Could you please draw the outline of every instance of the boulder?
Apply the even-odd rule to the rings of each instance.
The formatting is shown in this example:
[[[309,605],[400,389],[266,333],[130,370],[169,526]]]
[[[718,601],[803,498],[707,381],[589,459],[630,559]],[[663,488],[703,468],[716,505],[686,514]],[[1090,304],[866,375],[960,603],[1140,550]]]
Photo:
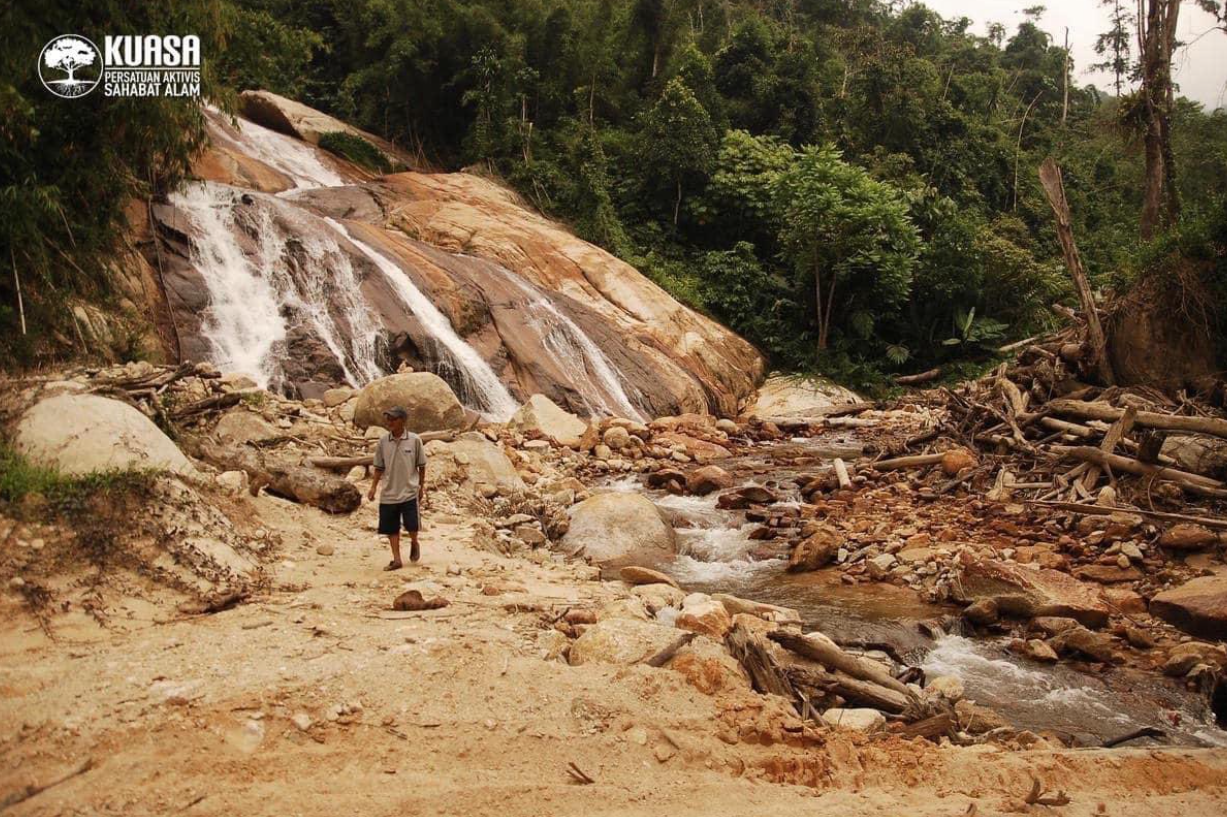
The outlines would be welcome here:
[[[564,446],[577,447],[588,428],[587,424],[577,416],[561,408],[544,395],[534,394],[516,411],[509,422],[508,426],[522,432],[536,433],[552,439]]]
[[[481,433],[471,432],[463,434],[453,442],[431,441],[425,445],[431,482],[452,482],[475,490],[477,485],[492,485],[505,494],[526,488],[523,480],[500,446],[490,441]]]
[[[999,618],[999,610],[996,599],[989,597],[979,599],[964,609],[963,616],[974,625],[985,626],[996,623]]]
[[[1114,640],[1106,634],[1093,632],[1080,625],[1068,629],[1052,637],[1048,643],[1059,655],[1067,655],[1071,654],[1083,656],[1099,662],[1110,663],[1115,659],[1116,646]]]
[[[342,405],[350,399],[356,394],[355,390],[347,387],[339,387],[326,390],[323,394],[322,399],[325,406],[331,408]]]
[[[717,640],[722,640],[732,626],[731,617],[723,604],[703,594],[693,594],[684,600],[682,609],[675,622],[676,627],[710,637]]]
[[[750,690],[749,678],[740,663],[730,655],[721,643],[705,638],[698,638],[682,648],[666,666],[684,676],[689,684],[702,693],[710,695],[723,691]]]
[[[825,379],[805,379],[798,377],[773,375],[762,384],[754,402],[746,411],[747,415],[764,419],[776,417],[787,418],[800,418],[821,417],[841,407],[862,402],[861,398],[853,392]]]
[[[1227,477],[1227,440],[1210,436],[1182,435],[1169,435],[1164,439],[1160,453],[1173,459],[1179,469],[1218,478]]]
[[[383,411],[396,406],[403,406],[408,412],[407,427],[414,432],[453,430],[463,429],[467,424],[465,411],[447,383],[435,374],[427,372],[412,372],[392,375],[377,379],[363,387],[358,396],[355,408],[354,424],[363,429],[384,424]]]
[[[619,426],[612,426],[606,429],[602,436],[602,442],[614,451],[619,451],[631,444],[630,435],[626,428]]]
[[[213,430],[214,435],[219,441],[241,444],[265,441],[285,434],[257,413],[240,408],[229,411],[220,418]]]
[[[569,663],[576,666],[594,662],[628,665],[646,660],[670,645],[677,639],[677,631],[673,628],[649,622],[626,618],[603,620],[587,627],[581,636],[572,644],[569,655]]]
[[[667,448],[680,447],[686,455],[699,462],[703,462],[730,457],[732,453],[723,445],[676,432],[669,431],[655,434],[652,439],[653,444]]]
[[[708,465],[693,470],[686,476],[686,486],[688,491],[693,494],[702,496],[713,492],[731,487],[734,481],[732,476],[726,470],[714,465]]]
[[[1217,536],[1210,530],[1200,525],[1193,523],[1178,523],[1165,530],[1159,539],[1159,545],[1169,549],[1187,551],[1197,551],[1209,547],[1217,542]]]
[[[834,528],[823,526],[819,530],[796,545],[793,551],[787,568],[787,572],[806,572],[820,569],[834,561],[843,539]]]
[[[685,593],[678,588],[667,584],[648,584],[636,586],[631,589],[632,595],[642,601],[646,609],[654,616],[661,610],[667,608],[680,608],[685,597]]]
[[[1064,573],[1049,569],[1035,569],[989,559],[978,559],[965,553],[960,559],[958,594],[963,602],[971,603],[987,598],[993,599],[1003,614],[1026,618],[1041,616],[1068,616],[1089,627],[1099,628],[1107,623],[1111,610],[1102,600],[1097,588],[1086,584]]]
[[[823,720],[832,727],[841,730],[868,733],[876,732],[885,726],[886,720],[882,712],[875,709],[865,708],[831,708],[822,713]]]
[[[110,470],[155,469],[184,474],[195,473],[194,467],[173,442],[146,416],[129,404],[101,396],[86,394],[62,394],[40,401],[24,413],[17,424],[13,438],[15,447],[35,464],[71,475],[80,475]]]
[[[965,691],[964,682],[956,676],[937,676],[931,679],[924,688],[926,693],[933,697],[939,697],[951,702],[957,702],[963,698]]]
[[[645,497],[633,493],[610,492],[595,495],[569,508],[570,527],[562,540],[563,547],[599,561],[627,560],[650,561],[664,557],[676,550],[676,534],[655,505]]]
[[[1202,638],[1227,641],[1227,575],[1219,574],[1194,579],[1176,588],[1159,593],[1150,600],[1150,613],[1192,635]]]

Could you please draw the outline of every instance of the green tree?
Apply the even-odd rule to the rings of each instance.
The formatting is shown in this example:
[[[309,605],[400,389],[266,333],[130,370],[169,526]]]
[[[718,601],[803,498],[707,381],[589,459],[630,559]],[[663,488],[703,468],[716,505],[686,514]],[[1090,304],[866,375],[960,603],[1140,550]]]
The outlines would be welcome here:
[[[661,174],[676,192],[673,204],[672,221],[677,226],[683,195],[684,185],[689,182],[702,183],[712,166],[718,137],[708,113],[681,79],[675,77],[666,86],[660,98],[645,114],[641,133],[643,157],[647,171]]]
[[[800,281],[812,281],[814,320],[817,327],[817,349],[827,350],[834,322],[855,322],[862,331],[866,323],[896,311],[908,298],[919,246],[917,230],[909,219],[907,203],[896,189],[872,179],[866,171],[844,161],[838,151],[831,147],[804,149],[792,167],[780,176],[777,187],[782,224],[780,238],[784,257]]]

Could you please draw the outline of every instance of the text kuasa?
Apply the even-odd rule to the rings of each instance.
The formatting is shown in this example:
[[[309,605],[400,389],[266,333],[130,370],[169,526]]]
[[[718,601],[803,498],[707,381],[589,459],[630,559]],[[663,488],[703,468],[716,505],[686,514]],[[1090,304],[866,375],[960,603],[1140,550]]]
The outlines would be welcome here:
[[[105,37],[105,95],[110,96],[137,97],[197,97],[200,93],[201,48],[199,36],[194,35],[129,35],[111,36]]]

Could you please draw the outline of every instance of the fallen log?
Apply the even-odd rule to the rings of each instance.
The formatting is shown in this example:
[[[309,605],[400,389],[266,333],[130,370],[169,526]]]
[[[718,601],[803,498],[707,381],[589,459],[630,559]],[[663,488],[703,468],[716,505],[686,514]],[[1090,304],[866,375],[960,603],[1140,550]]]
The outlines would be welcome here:
[[[1227,484],[1207,477],[1157,465],[1151,465],[1128,457],[1106,453],[1100,449],[1087,446],[1078,446],[1072,447],[1053,445],[1050,450],[1102,467],[1109,467],[1115,470],[1141,476],[1148,476],[1176,483],[1193,493],[1218,498],[1227,498]]]
[[[1130,405],[1119,419],[1114,422],[1105,435],[1098,448],[1107,454],[1112,454],[1122,439],[1128,436],[1136,419],[1137,409]],[[1080,479],[1079,483],[1082,489],[1089,493],[1094,490],[1100,474],[1100,468],[1093,463]]]
[[[648,666],[656,668],[661,667],[668,663],[675,655],[679,650],[686,646],[697,637],[697,633],[689,632],[682,635],[666,647],[654,655],[647,659],[644,663]]]
[[[782,667],[772,655],[767,642],[741,624],[736,624],[725,637],[726,646],[732,656],[737,659],[750,677],[753,688],[760,693],[780,695],[786,698],[795,705],[799,700],[799,696]]]
[[[932,454],[908,456],[891,459],[886,459],[871,463],[873,468],[880,471],[929,466],[940,463],[944,455],[940,453]]]
[[[243,396],[235,391],[211,396],[195,402],[174,409],[171,413],[174,419],[180,420],[200,415],[212,411],[217,411],[237,405]]]
[[[361,455],[363,456],[339,457],[312,457],[307,461],[313,466],[329,470],[348,470],[358,466],[369,467],[373,465],[373,455]]]
[[[1223,519],[1167,512],[1153,511],[1130,507],[1121,508],[1069,502],[1038,500],[1023,500],[1029,504],[1041,505],[1055,509],[1090,515],[1109,516],[1116,513],[1128,513],[1168,521],[1190,522],[1214,529],[1227,530],[1227,520]]]
[[[942,370],[940,366],[926,371],[910,375],[902,375],[894,377],[894,382],[898,385],[914,385],[929,382],[940,377]]]
[[[254,448],[248,447],[232,448],[203,442],[199,447],[200,456],[215,466],[230,470],[242,470],[248,474],[254,492],[263,486],[271,493],[298,502],[314,506],[331,513],[350,513],[361,505],[361,494],[356,486],[345,480],[314,469],[279,463],[268,458]]]
[[[858,679],[839,671],[830,671],[813,664],[792,664],[787,667],[786,673],[791,685],[819,689],[836,694],[852,703],[870,707],[894,714],[902,714],[908,711],[913,702],[911,697],[869,681]]]
[[[845,463],[842,459],[837,457],[833,461],[833,465],[838,481],[840,489],[850,488],[852,483]]]
[[[866,681],[885,688],[911,699],[915,695],[908,687],[893,677],[884,667],[846,652],[824,634],[815,632],[803,635],[785,631],[776,631],[768,634],[768,638],[794,653],[827,666],[832,670],[844,673],[854,679]]]
[[[903,727],[897,734],[903,738],[918,738],[933,739],[950,735],[957,730],[957,722],[952,713],[944,712]]]
[[[1208,417],[1173,415],[1147,411],[1137,411],[1134,425],[1165,430],[1177,430],[1208,434],[1214,436],[1227,438],[1227,419]],[[1125,413],[1125,409],[1116,408],[1103,402],[1091,402],[1062,398],[1048,401],[1047,407],[1051,412],[1064,415],[1112,422],[1121,418]]]

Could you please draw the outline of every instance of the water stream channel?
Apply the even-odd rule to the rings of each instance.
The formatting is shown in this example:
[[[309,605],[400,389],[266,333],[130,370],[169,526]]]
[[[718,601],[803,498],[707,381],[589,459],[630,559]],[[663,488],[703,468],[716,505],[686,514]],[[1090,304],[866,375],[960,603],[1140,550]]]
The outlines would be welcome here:
[[[757,524],[747,523],[742,512],[717,509],[715,493],[706,497],[680,496],[647,488],[640,477],[621,477],[607,482],[597,490],[640,492],[657,504],[672,522],[679,535],[679,555],[658,567],[673,576],[687,591],[722,592],[798,610],[808,630],[820,630],[844,645],[890,644],[910,664],[921,667],[930,678],[947,674],[961,678],[968,698],[1003,715],[1020,729],[1052,730],[1080,745],[1093,746],[1141,727],[1154,726],[1167,732],[1166,742],[1180,745],[1227,746],[1227,731],[1218,727],[1205,699],[1185,690],[1178,681],[1133,669],[1115,668],[1096,675],[1067,664],[1045,665],[1020,658],[1005,650],[1005,639],[968,637],[955,634],[928,636],[938,628],[920,626],[959,611],[957,607],[928,603],[911,589],[883,583],[844,585],[834,570],[787,574],[784,559],[755,559],[763,544],[748,537]],[[719,463],[743,484],[769,485],[787,503],[801,500],[788,493],[795,475],[764,454],[750,454]],[[859,445],[853,435],[844,433],[788,442],[802,454],[847,449],[845,456],[854,456]]]

